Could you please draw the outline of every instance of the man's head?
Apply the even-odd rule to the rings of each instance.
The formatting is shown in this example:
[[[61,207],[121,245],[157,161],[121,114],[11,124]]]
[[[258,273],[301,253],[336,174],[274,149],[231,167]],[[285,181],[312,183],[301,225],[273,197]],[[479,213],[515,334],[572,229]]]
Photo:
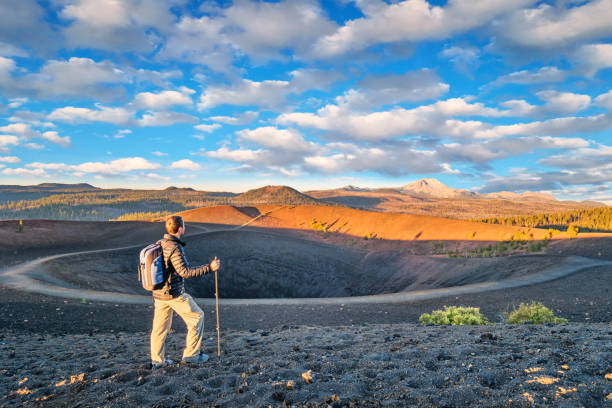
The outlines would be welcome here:
[[[183,235],[185,228],[184,222],[181,216],[170,216],[166,221],[166,231],[170,234],[179,236],[179,237]]]

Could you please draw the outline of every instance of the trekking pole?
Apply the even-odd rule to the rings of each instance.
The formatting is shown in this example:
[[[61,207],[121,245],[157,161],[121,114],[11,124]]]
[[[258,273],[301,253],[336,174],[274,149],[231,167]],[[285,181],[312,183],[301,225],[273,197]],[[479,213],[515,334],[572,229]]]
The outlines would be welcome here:
[[[218,348],[218,357],[220,357],[220,333],[219,312],[219,307],[218,286],[218,270],[215,270],[215,285],[216,307],[216,312],[217,326]],[[215,256],[215,260],[217,259]]]

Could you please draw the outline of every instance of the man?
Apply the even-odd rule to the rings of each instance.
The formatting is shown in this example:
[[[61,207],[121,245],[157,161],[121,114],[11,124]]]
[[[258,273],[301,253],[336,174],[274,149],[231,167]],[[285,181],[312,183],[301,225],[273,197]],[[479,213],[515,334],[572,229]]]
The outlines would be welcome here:
[[[185,232],[185,225],[181,216],[170,216],[165,223],[167,233],[161,243],[163,254],[164,269],[168,278],[163,288],[152,291],[154,302],[154,313],[153,326],[151,334],[151,350],[152,368],[158,368],[173,363],[165,358],[165,341],[172,322],[173,312],[177,313],[184,321],[187,327],[186,345],[183,353],[182,362],[187,363],[202,363],[208,361],[208,356],[200,352],[203,335],[204,323],[204,313],[191,296],[184,291],[184,279],[198,277],[219,270],[220,262],[216,257],[210,264],[191,268],[185,257],[183,248],[185,244],[181,239]]]

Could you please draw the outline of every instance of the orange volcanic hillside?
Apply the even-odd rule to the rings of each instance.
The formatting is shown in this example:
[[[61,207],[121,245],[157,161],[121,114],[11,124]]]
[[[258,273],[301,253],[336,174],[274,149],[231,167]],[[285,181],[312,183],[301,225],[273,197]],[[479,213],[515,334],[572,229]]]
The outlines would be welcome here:
[[[372,212],[342,207],[314,206],[294,206],[263,205],[250,207],[219,206],[195,209],[179,213],[186,221],[232,225],[243,225],[254,217],[260,217],[248,225],[257,227],[311,230],[316,228],[359,237],[369,236],[389,240],[477,240],[486,241],[507,240],[519,231],[526,231],[525,228],[480,223],[420,215],[393,213]],[[543,239],[546,233],[544,229],[530,229],[531,239]]]

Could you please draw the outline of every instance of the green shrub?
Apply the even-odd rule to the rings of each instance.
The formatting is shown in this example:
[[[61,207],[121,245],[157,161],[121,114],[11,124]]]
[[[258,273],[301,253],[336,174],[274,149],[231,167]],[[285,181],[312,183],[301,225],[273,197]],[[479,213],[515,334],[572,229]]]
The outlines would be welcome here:
[[[567,319],[555,317],[552,311],[546,307],[540,302],[533,302],[530,304],[526,304],[522,303],[509,314],[506,320],[506,323],[511,324],[540,324],[549,323],[558,324],[567,322]]]
[[[420,316],[419,321],[424,324],[447,325],[447,324],[456,325],[488,325],[490,323],[486,317],[480,313],[480,308],[468,307],[444,306],[444,310],[434,310],[431,314],[425,313]]]

